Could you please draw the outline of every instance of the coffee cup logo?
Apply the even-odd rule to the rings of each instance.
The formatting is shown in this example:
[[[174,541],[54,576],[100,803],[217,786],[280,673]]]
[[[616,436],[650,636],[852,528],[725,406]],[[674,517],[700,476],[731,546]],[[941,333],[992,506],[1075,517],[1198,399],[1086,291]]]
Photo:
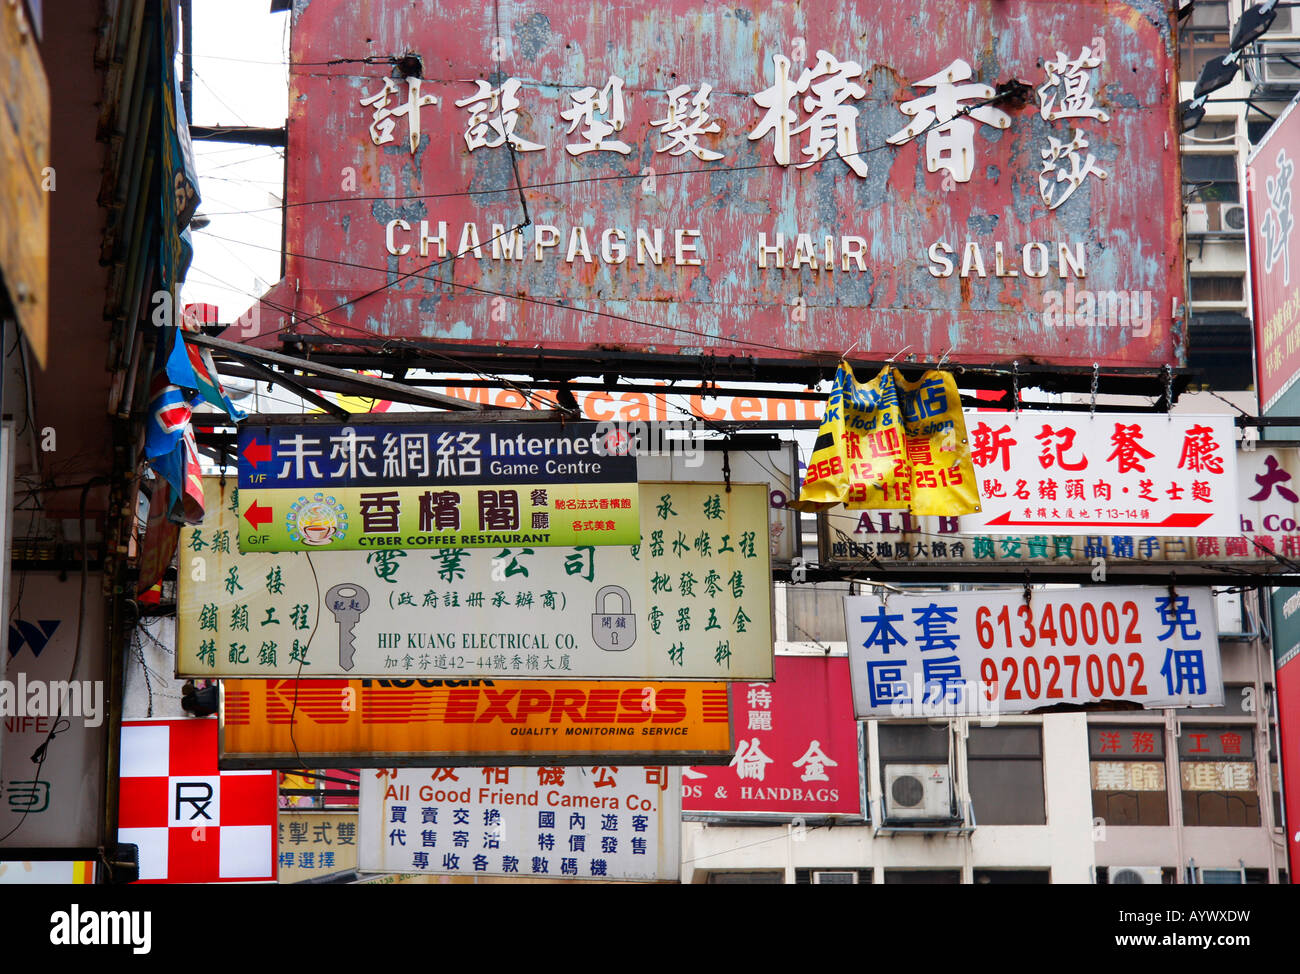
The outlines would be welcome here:
[[[345,538],[348,524],[347,514],[342,504],[333,497],[317,493],[310,497],[302,496],[291,506],[286,518],[286,530],[293,541],[312,546],[323,546]]]

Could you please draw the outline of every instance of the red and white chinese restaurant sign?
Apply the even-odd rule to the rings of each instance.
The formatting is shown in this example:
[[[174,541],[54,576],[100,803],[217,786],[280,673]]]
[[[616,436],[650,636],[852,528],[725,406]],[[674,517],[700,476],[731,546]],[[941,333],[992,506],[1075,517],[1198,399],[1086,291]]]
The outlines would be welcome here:
[[[773,683],[733,683],[731,704],[738,749],[729,767],[692,767],[683,770],[683,813],[744,814],[767,816],[861,815],[858,727],[853,715],[848,658],[776,656]]]
[[[1023,411],[1003,414],[978,413],[968,425],[972,456],[980,486],[982,513],[963,518],[963,532],[1015,535],[1034,531],[1062,535],[1126,534],[1219,537],[1239,535],[1237,470],[1234,423],[1230,416],[1179,416],[1111,413],[1091,416],[1054,412]]]

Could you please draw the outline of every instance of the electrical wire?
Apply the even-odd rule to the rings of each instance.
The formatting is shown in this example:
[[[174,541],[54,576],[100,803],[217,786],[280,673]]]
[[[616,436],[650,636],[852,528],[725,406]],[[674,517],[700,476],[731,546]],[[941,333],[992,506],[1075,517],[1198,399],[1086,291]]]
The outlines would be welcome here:
[[[308,647],[312,645],[320,620],[322,612],[325,611],[324,596],[320,589],[319,579],[312,561],[310,552],[304,552],[307,563],[312,572],[314,584],[319,601],[316,620],[300,656],[298,670],[294,678],[294,693],[292,706],[289,722],[289,735],[299,769],[307,770],[299,752],[294,733],[301,675]]]
[[[419,194],[371,196],[330,197],[294,202],[285,201],[284,209],[336,203],[349,203],[474,197],[512,192],[516,187],[503,187]],[[769,169],[789,169],[788,163],[774,162],[729,166],[698,167],[655,171],[655,178],[706,174],[710,175],[745,172]],[[525,184],[517,187],[521,190],[552,189],[567,186],[645,179],[643,172],[584,177]],[[897,145],[886,142],[853,152],[822,156],[812,164],[818,166],[831,159],[845,159],[864,156],[893,147],[897,148],[911,143],[928,128]],[[989,98],[964,106],[950,118],[938,124],[948,124],[979,108],[991,105],[1006,98],[1007,94],[997,94]],[[229,213],[209,213],[208,215],[233,215]]]
[[[457,367],[459,371],[469,372],[482,378],[492,380],[517,393],[535,409],[550,408],[553,404],[546,402],[538,392],[525,389],[504,376],[499,374],[491,374],[469,366],[457,359],[433,350],[421,349],[429,358],[441,359]],[[264,303],[276,310],[292,314],[292,309],[267,301],[263,297],[241,289],[205,271],[198,271],[232,292],[242,294],[258,302]],[[421,348],[420,346],[410,345],[403,339],[393,339],[393,344],[405,347]],[[372,333],[347,325],[342,325],[370,337]],[[325,336],[329,334],[313,324],[312,329]],[[245,344],[258,336],[253,336],[238,344]],[[232,238],[218,238],[225,240]],[[375,396],[371,399],[382,397]]]
[[[704,331],[654,322],[590,308],[495,290],[459,282],[448,282],[427,275],[427,270],[471,254],[473,247],[463,252],[451,255],[409,272],[394,280],[348,301],[307,317],[293,317],[294,325],[307,325],[327,337],[339,338],[314,325],[312,321],[319,320],[330,326],[352,331],[372,339],[374,333],[358,326],[324,317],[390,288],[405,279],[414,277],[434,283],[519,302],[533,304],[643,327],[659,329],[692,337],[716,340],[719,336]],[[360,263],[287,251],[225,237],[205,231],[208,235],[258,249],[280,251],[286,256],[392,275],[390,270]],[[807,350],[729,336],[728,344],[798,355]],[[428,351],[418,344],[399,338],[388,339],[399,347],[407,347],[421,351]],[[262,298],[262,303],[281,313],[295,315],[294,310]],[[779,303],[750,305],[754,309],[785,306]],[[515,226],[508,233],[521,228]]]

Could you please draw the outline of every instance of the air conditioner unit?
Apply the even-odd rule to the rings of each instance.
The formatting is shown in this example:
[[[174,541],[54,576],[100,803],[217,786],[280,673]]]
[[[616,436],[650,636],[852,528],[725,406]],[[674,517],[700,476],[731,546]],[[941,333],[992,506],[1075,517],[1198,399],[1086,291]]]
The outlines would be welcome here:
[[[1186,209],[1186,232],[1192,236],[1204,234],[1242,235],[1245,231],[1246,220],[1244,204],[1213,201],[1207,202],[1188,203]]]
[[[887,818],[896,820],[949,819],[953,818],[951,782],[947,765],[886,765],[885,770],[885,810]]]
[[[813,871],[812,876],[812,884],[856,884],[860,881],[856,871]]]
[[[1200,867],[1198,871],[1200,884],[1245,884],[1244,868],[1239,867],[1210,868]]]
[[[1293,41],[1272,41],[1258,44],[1259,56],[1255,73],[1259,82],[1266,86],[1300,88],[1300,69],[1284,60],[1283,56],[1300,65],[1300,45]]]
[[[1109,883],[1113,885],[1135,885],[1139,884],[1152,885],[1160,885],[1162,881],[1162,868],[1157,866],[1114,866],[1109,868]]]
[[[1267,31],[1270,39],[1277,41],[1285,37],[1294,37],[1298,32],[1295,27],[1296,22],[1300,22],[1300,17],[1293,16],[1294,8],[1279,7],[1275,10],[1277,17]]]
[[[1219,208],[1219,219],[1221,230],[1225,233],[1244,234],[1246,225],[1246,214],[1244,205],[1239,203],[1220,203]]]

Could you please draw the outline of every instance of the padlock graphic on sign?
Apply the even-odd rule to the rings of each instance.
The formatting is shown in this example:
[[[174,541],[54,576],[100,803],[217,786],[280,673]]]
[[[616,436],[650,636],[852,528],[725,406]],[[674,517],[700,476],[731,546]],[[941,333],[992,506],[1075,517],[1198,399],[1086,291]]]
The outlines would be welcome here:
[[[602,586],[596,594],[596,611],[592,616],[592,628],[593,638],[597,645],[608,651],[622,651],[628,649],[636,640],[635,616],[631,611],[631,599],[628,590],[613,584]],[[606,612],[608,600],[612,597],[617,597],[619,612],[613,613]]]

